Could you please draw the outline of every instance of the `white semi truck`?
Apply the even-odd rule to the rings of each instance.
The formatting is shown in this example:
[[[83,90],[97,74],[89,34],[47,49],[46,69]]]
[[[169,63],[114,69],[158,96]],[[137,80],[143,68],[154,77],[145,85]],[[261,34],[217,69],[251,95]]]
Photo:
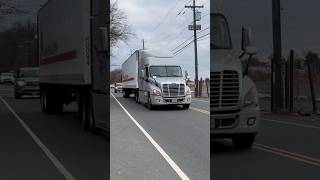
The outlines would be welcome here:
[[[173,105],[182,105],[185,110],[189,108],[191,101],[191,92],[189,87],[187,86],[186,81],[189,78],[183,76],[181,65],[178,65],[173,56],[157,51],[147,50],[136,50],[122,65],[123,96],[128,97],[132,94],[134,94],[136,102],[144,104],[151,110],[154,106]]]
[[[64,105],[73,101],[77,101],[80,119],[82,120],[84,129],[91,130],[102,129],[108,131],[109,101],[108,83],[107,79],[109,72],[107,72],[109,52],[107,30],[108,32],[108,8],[109,4],[107,0],[50,0],[38,11],[39,63],[39,70],[40,88],[42,111],[46,113],[62,113]]]
[[[257,95],[257,90],[255,84],[248,75],[248,68],[251,57],[256,53],[256,49],[251,44],[249,29],[243,28],[242,31],[242,54],[237,56],[234,55],[234,48],[228,24],[227,19],[223,13],[217,9],[218,5],[212,2],[213,13],[211,15],[211,32],[212,36],[211,43],[210,92],[210,127],[211,139],[220,138],[228,138],[232,139],[233,143],[236,148],[250,148],[252,145],[258,132],[259,120],[259,107]],[[241,60],[246,56],[250,59],[243,64]]]

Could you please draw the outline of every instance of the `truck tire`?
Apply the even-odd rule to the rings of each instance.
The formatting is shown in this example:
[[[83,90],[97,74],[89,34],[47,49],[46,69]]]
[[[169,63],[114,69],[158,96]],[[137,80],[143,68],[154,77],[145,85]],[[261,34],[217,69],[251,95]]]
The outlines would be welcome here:
[[[232,139],[234,147],[237,149],[247,149],[251,148],[253,144],[255,139],[255,135],[253,134],[245,134],[243,135],[237,135],[237,137],[233,137]]]
[[[135,99],[136,103],[140,104],[139,94],[139,90],[136,90],[135,93]]]
[[[152,104],[150,94],[148,96],[147,108],[150,110],[153,110],[154,108],[154,106]]]
[[[183,105],[183,109],[189,109],[190,105],[191,104],[183,104],[182,107]]]
[[[123,92],[123,97],[125,98],[129,98],[130,96],[130,95],[129,91],[124,89]]]
[[[50,88],[49,88],[45,86],[41,87],[41,89],[42,94],[41,97],[42,112],[43,111],[44,113],[53,114],[59,114],[63,112],[63,101],[61,96],[60,98],[60,95],[59,90],[52,87]]]
[[[82,123],[82,128],[83,126],[84,131],[88,131],[95,132],[96,129],[95,129],[93,117],[93,108],[91,100],[90,92],[87,90],[82,90],[80,93],[80,100],[78,103],[79,108],[78,110],[80,115],[80,119]]]
[[[16,99],[21,99],[21,95],[15,92],[14,97]]]

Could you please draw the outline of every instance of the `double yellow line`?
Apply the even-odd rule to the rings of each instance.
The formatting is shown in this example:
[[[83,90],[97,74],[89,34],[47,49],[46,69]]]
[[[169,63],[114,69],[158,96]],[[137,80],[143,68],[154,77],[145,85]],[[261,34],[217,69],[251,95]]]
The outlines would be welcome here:
[[[320,167],[320,159],[315,158],[308,156],[296,153],[273,147],[261,144],[255,143],[253,147],[255,149],[267,152],[280,156],[298,161],[311,165],[315,166]],[[210,112],[202,109],[191,107],[190,108],[190,109],[195,111],[203,113],[207,115],[210,115]]]
[[[256,149],[267,152],[274,154],[291,159],[295,160],[311,165],[315,166],[320,167],[320,159],[315,158],[308,156],[303,155],[296,153],[291,152],[281,149],[265,145],[261,144],[255,143],[253,147],[255,149]]]
[[[189,108],[189,109],[199,112],[209,115],[210,115],[210,112],[206,110],[201,109],[192,107]]]

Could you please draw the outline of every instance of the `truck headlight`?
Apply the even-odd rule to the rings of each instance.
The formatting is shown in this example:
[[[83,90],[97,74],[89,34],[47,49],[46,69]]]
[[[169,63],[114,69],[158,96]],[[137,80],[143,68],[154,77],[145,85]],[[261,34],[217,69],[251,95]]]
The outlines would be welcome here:
[[[258,95],[256,87],[255,86],[251,88],[250,89],[246,94],[244,98],[244,105],[246,106],[256,104],[258,103],[258,97],[257,97]]]
[[[161,92],[159,90],[153,89],[151,91],[151,95],[156,96],[161,96]]]
[[[190,88],[187,87],[186,90],[186,95],[191,95],[191,91]]]
[[[22,87],[23,86],[25,85],[25,81],[17,81],[17,85]]]

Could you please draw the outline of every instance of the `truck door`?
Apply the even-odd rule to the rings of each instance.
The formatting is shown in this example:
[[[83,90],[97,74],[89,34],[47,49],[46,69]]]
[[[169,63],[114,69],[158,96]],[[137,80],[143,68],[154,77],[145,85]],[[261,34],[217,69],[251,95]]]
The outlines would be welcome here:
[[[91,95],[93,114],[95,125],[103,129],[109,134],[109,97],[109,86],[108,82],[109,76],[109,65],[110,55],[109,41],[108,30],[109,13],[108,13],[110,5],[107,0],[91,0],[91,62],[92,90]]]

